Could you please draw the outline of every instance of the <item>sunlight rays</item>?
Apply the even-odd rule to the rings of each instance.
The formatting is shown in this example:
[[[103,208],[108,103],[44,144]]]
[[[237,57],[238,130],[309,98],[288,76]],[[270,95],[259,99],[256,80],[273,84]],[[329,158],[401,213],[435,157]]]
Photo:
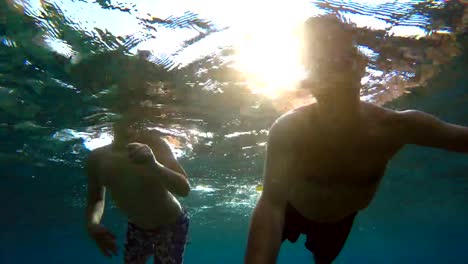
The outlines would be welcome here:
[[[248,85],[252,92],[262,94],[270,98],[276,98],[284,91],[294,89],[298,82],[304,75],[301,63],[301,25],[311,12],[306,3],[302,1],[288,2],[273,2],[259,1],[248,8],[256,12],[248,11],[238,18],[242,21],[238,24],[242,32],[241,38],[236,44],[235,67],[243,73],[246,79]],[[258,12],[262,10],[265,12]]]

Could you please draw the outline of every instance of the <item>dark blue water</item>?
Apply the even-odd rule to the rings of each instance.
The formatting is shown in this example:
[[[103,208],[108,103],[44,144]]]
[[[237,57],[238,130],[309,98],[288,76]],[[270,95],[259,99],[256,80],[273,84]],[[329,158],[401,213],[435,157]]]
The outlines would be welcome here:
[[[466,240],[468,236],[468,214],[466,209],[468,184],[466,173],[468,166],[466,157],[427,149],[407,148],[392,162],[375,200],[370,207],[359,215],[348,242],[336,263],[467,263]],[[103,263],[104,259],[86,235],[84,224],[85,177],[82,171],[65,167],[36,168],[21,164],[9,164],[1,167],[4,177],[1,187],[2,210],[0,243],[1,263]],[[247,233],[248,215],[251,205],[241,208],[225,206],[226,197],[237,195],[222,188],[229,184],[235,184],[235,178],[219,185],[219,190],[212,194],[194,192],[185,202],[191,215],[190,243],[187,248],[186,263],[237,263],[241,262]],[[312,259],[299,242],[294,246],[288,243],[283,246],[279,263],[301,263]],[[125,225],[124,218],[116,209],[106,209],[104,223],[119,236],[120,247],[124,241]],[[186,163],[187,170],[191,171],[196,162]],[[120,263],[121,259],[115,258],[110,263]],[[217,170],[218,177],[226,173],[221,170]],[[201,206],[209,208],[200,210]]]
[[[108,123],[109,119],[103,118],[93,122],[83,118],[98,113],[120,113],[133,103],[111,96],[97,99],[89,95],[113,84],[122,85],[130,80],[112,79],[118,77],[120,69],[125,68],[133,84],[142,77],[136,73],[147,71],[178,80],[193,73],[186,69],[170,73],[132,60],[130,54],[113,56],[117,74],[106,72],[104,65],[109,64],[109,60],[90,61],[86,66],[77,70],[48,51],[30,43],[36,29],[23,14],[3,13],[5,3],[1,4],[0,15],[15,18],[16,23],[0,21],[2,39],[8,37],[17,41],[16,47],[4,42],[1,46],[0,87],[12,90],[0,90],[0,109],[0,173],[0,263],[121,263],[126,226],[125,217],[108,201],[103,223],[118,236],[121,255],[110,260],[103,257],[85,232],[86,177],[82,167],[83,159],[89,152],[79,138],[62,142],[52,135],[67,128],[92,133],[101,129],[92,126]],[[190,176],[194,189],[189,197],[181,200],[191,216],[190,239],[185,258],[186,263],[242,263],[247,235],[249,218],[257,196],[255,187],[261,180],[264,154],[263,147],[255,145],[265,140],[265,135],[260,132],[251,136],[225,137],[228,133],[266,129],[280,112],[266,108],[247,117],[238,110],[258,104],[257,99],[245,99],[245,90],[226,90],[224,95],[195,91],[188,96],[185,87],[174,89],[179,95],[176,101],[161,97],[155,101],[178,110],[161,110],[170,118],[151,120],[156,124],[172,125],[180,134],[192,129],[214,133],[213,138],[197,137],[198,143],[179,160]],[[408,146],[389,164],[387,173],[372,204],[358,215],[350,236],[336,263],[468,263],[468,156],[427,148]],[[436,115],[447,121],[468,125],[468,60],[466,50],[462,50],[458,55],[444,62],[424,84],[393,100],[384,100],[391,109],[420,109]],[[304,248],[303,239],[295,244],[287,242],[282,247],[278,263],[312,263],[312,257]],[[96,50],[105,46],[87,44],[75,34],[76,40],[83,46],[82,50]],[[373,32],[360,40],[372,48]],[[396,56],[374,47],[381,58]],[[183,142],[191,142],[195,137],[175,136]],[[26,120],[44,128],[24,126]],[[145,99],[142,94],[135,93],[133,99]],[[458,45],[464,46],[466,39],[458,38]],[[203,65],[212,65],[213,61],[206,60]],[[56,80],[72,85],[74,90],[60,82]],[[329,1],[330,6],[336,6],[336,1]],[[136,70],[129,73],[130,64]],[[155,81],[146,75],[144,80]],[[361,13],[366,14],[371,11],[363,9]],[[423,13],[415,23],[423,20]],[[208,141],[213,141],[212,145],[203,145]],[[107,74],[105,79],[99,69]],[[201,63],[190,68],[202,67]],[[104,6],[107,2],[97,1]]]
[[[358,216],[348,241],[336,263],[468,263],[468,253],[466,249],[468,234],[468,176],[468,158],[464,155],[411,146],[404,149],[391,163],[374,202]],[[64,166],[46,167],[35,167],[25,163],[1,163],[2,181],[0,193],[2,204],[0,247],[0,263],[121,263],[118,257],[110,261],[101,256],[95,246],[87,237],[84,228],[85,177],[83,170]],[[186,263],[241,263],[245,245],[248,223],[248,216],[253,205],[251,197],[237,192],[247,176],[248,181],[260,180],[261,162],[255,163],[252,168],[239,168],[238,164],[229,159],[219,158],[215,160],[202,158],[195,160],[181,160],[188,172],[192,172],[193,185],[206,184],[217,190],[211,192],[193,191],[191,196],[183,201],[191,215],[190,243],[187,248]],[[434,82],[438,85],[429,87],[430,92],[424,95],[413,94],[392,103],[391,107],[398,108],[411,106],[437,114],[446,120],[468,125],[466,100],[459,99],[468,97],[467,76],[459,75],[468,69],[460,59],[445,70]],[[312,260],[300,241],[294,245],[285,242],[278,263],[306,263]],[[107,208],[103,222],[116,233],[122,247],[126,224],[123,216],[114,208]],[[237,203],[229,200],[238,198]]]

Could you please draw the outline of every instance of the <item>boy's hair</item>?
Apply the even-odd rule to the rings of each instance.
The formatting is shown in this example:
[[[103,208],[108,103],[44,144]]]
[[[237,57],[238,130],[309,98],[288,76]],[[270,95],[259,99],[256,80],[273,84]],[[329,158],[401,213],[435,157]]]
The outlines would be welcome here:
[[[140,132],[143,128],[142,122],[135,121],[137,120],[131,116],[126,115],[124,114],[118,119],[114,122],[112,126],[114,131],[114,133],[124,133],[130,129],[131,129],[136,132]]]

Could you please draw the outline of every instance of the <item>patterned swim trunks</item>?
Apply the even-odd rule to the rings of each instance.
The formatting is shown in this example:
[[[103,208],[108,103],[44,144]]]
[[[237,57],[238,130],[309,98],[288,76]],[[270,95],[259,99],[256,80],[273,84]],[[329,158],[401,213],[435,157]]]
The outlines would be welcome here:
[[[151,231],[143,229],[130,222],[128,224],[127,235],[124,258],[126,264],[140,263],[144,263],[149,257],[154,256],[154,264],[179,264],[183,263],[183,256],[188,235],[189,219],[187,212],[183,211],[174,224],[164,225],[155,231]]]

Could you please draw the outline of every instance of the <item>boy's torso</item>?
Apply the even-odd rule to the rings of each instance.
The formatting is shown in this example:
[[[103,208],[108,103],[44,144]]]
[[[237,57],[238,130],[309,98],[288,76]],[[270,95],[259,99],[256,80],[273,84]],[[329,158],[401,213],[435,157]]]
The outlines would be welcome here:
[[[150,173],[145,165],[135,164],[129,159],[126,151],[114,150],[110,145],[99,149],[99,167],[98,180],[101,185],[106,187],[117,207],[127,215],[129,221],[145,229],[156,229],[162,225],[174,223],[181,212],[181,206],[175,197],[165,188],[161,184],[148,182],[141,176]],[[150,177],[157,177],[157,175],[147,176]]]

